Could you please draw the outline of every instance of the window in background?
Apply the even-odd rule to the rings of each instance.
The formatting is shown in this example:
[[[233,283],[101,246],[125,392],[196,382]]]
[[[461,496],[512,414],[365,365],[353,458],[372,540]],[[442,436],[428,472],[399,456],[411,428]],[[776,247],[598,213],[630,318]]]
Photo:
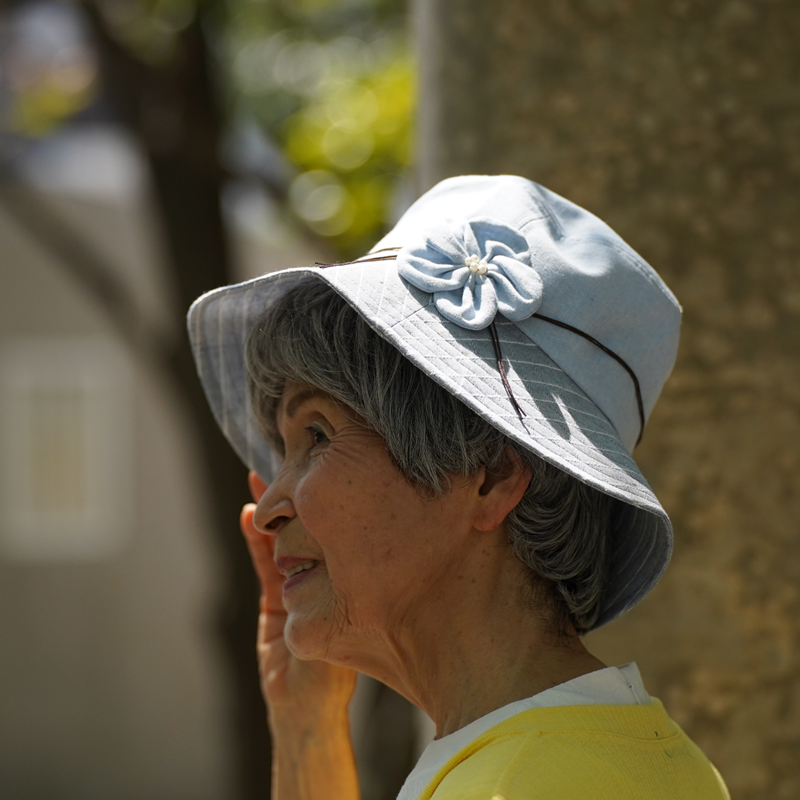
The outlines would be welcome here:
[[[0,347],[0,549],[7,558],[22,560],[94,559],[112,556],[120,550],[132,527],[132,380],[125,352],[110,340],[80,337],[68,339],[54,337],[6,341]]]

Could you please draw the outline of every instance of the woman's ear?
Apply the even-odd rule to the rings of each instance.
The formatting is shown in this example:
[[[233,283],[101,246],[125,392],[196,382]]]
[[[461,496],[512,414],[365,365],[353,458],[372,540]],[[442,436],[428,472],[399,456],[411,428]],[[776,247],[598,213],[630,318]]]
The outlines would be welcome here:
[[[527,490],[531,477],[530,470],[523,465],[519,457],[510,447],[506,446],[504,451],[505,458],[500,468],[492,472],[484,467],[478,481],[479,500],[473,526],[478,530],[490,531],[499,527],[520,501]]]

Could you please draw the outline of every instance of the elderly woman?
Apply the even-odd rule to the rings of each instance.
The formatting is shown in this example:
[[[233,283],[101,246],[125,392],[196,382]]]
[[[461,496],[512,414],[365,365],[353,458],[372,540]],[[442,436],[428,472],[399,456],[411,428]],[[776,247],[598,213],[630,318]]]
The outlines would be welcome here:
[[[372,252],[354,262],[287,270],[207,294],[194,304],[188,321],[199,372],[218,422],[251,472],[251,488],[258,504],[244,507],[241,523],[263,588],[257,651],[274,743],[274,799],[356,799],[358,788],[348,731],[347,708],[357,670],[383,681],[430,715],[438,731],[400,793],[402,800],[724,799],[728,793],[713,766],[645,690],[635,664],[607,667],[587,651],[579,637],[631,609],[656,584],[670,557],[673,535],[666,515],[630,456],[675,358],[680,318],[679,304],[655,272],[598,218],[532,182],[508,177],[461,177],[444,181],[416,202]]]

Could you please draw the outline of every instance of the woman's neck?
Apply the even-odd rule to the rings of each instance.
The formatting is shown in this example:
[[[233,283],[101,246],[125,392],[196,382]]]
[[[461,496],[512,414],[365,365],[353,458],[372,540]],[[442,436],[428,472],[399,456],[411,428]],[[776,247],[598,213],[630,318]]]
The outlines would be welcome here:
[[[502,541],[498,547],[484,548],[473,565],[467,557],[459,566],[460,580],[452,580],[413,617],[413,625],[400,624],[381,639],[382,647],[375,651],[368,664],[355,667],[386,683],[428,713],[436,724],[438,738],[449,734],[496,709],[606,666],[588,652],[570,624],[569,629],[554,635],[549,601],[540,604],[530,598],[529,574]]]

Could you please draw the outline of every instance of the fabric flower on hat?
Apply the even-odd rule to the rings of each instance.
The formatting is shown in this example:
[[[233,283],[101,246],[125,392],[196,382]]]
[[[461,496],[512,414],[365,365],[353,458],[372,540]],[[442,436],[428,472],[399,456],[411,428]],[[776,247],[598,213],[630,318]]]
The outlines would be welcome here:
[[[490,326],[498,312],[508,319],[517,322],[529,318],[542,304],[543,282],[531,263],[528,243],[520,234],[507,226],[489,221],[473,221],[461,227],[437,227],[426,234],[422,240],[402,248],[397,257],[399,275],[418,289],[432,294],[435,307],[444,318],[468,330],[480,330]]]

